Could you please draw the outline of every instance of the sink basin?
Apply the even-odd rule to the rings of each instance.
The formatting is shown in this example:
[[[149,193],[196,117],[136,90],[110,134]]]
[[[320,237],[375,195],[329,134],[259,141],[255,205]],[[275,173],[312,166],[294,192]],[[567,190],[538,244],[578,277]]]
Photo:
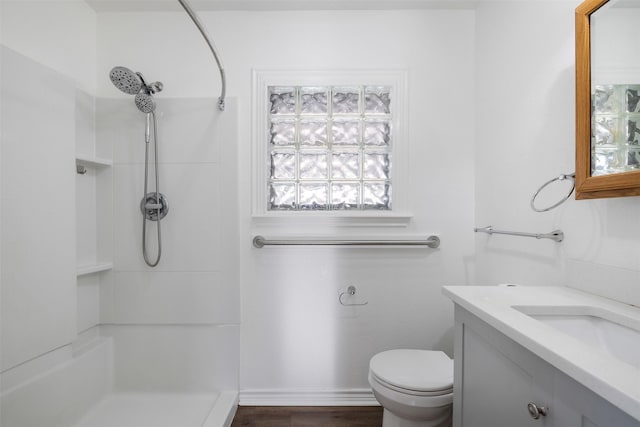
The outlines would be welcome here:
[[[569,307],[547,306],[543,307],[527,306],[514,306],[513,308],[532,318],[575,338],[583,343],[601,350],[615,358],[640,369],[640,321],[593,307]]]

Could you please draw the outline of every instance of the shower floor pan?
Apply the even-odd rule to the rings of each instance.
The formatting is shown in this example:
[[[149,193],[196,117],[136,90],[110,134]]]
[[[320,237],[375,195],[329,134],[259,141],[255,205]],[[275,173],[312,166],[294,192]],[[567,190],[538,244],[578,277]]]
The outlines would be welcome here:
[[[84,416],[74,427],[218,427],[228,425],[230,410],[236,403],[236,393],[230,392],[222,392],[214,394],[117,393],[109,394]]]
[[[93,338],[89,337],[86,344],[80,343],[76,345],[79,357],[74,358],[80,363],[84,358],[93,372],[102,370],[106,374],[104,392],[87,407],[73,427],[229,427],[235,414],[238,394],[236,391],[224,391],[213,390],[206,392],[169,391],[123,390],[113,386],[112,382],[109,378],[113,373],[111,364],[113,355],[116,351],[114,342],[111,338],[97,337]]]
[[[112,337],[101,337],[94,331],[79,339],[71,348],[65,347],[33,362],[28,363],[5,375],[0,394],[0,425],[19,427],[230,427],[237,408],[238,394],[236,390],[210,390],[203,392],[184,390],[135,390],[119,388],[114,384],[114,343]]]

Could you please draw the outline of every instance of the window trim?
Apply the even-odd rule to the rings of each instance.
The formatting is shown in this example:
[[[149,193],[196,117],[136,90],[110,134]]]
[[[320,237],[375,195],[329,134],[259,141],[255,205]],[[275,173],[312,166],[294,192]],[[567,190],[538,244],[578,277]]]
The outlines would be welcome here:
[[[252,79],[253,128],[252,133],[252,218],[268,222],[269,218],[282,220],[318,223],[324,221],[334,224],[353,224],[406,226],[411,216],[408,212],[408,112],[407,71],[394,69],[390,70],[324,70],[320,71],[300,70],[264,70],[254,69]],[[391,149],[393,164],[391,177],[393,196],[392,209],[383,211],[372,210],[289,211],[271,210],[267,209],[269,167],[268,162],[268,148],[266,142],[268,123],[268,86],[339,86],[358,86],[362,85],[391,87],[394,94],[392,104],[393,112],[392,116],[393,138]]]

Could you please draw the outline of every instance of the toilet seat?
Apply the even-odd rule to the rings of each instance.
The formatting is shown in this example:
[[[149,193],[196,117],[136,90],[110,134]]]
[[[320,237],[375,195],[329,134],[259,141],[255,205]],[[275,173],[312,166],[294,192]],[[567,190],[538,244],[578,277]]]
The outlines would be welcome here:
[[[440,351],[415,350],[410,349],[401,349],[382,352],[375,355],[370,362],[370,377],[383,386],[398,392],[418,396],[440,396],[452,393],[453,385],[453,361],[444,353]]]
[[[370,373],[369,380],[374,382],[385,388],[404,394],[419,397],[437,397],[449,395],[453,394],[453,388],[446,389],[434,391],[420,391],[399,387],[384,381],[371,372]]]

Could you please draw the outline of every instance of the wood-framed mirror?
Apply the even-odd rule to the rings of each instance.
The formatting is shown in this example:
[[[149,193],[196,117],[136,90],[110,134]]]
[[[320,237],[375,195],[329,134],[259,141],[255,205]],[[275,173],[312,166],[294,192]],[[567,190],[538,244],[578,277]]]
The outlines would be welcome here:
[[[640,101],[640,54],[637,60],[629,49],[640,39],[640,26],[636,25],[640,17],[640,0],[585,0],[576,10],[576,199],[636,196],[640,195]]]

